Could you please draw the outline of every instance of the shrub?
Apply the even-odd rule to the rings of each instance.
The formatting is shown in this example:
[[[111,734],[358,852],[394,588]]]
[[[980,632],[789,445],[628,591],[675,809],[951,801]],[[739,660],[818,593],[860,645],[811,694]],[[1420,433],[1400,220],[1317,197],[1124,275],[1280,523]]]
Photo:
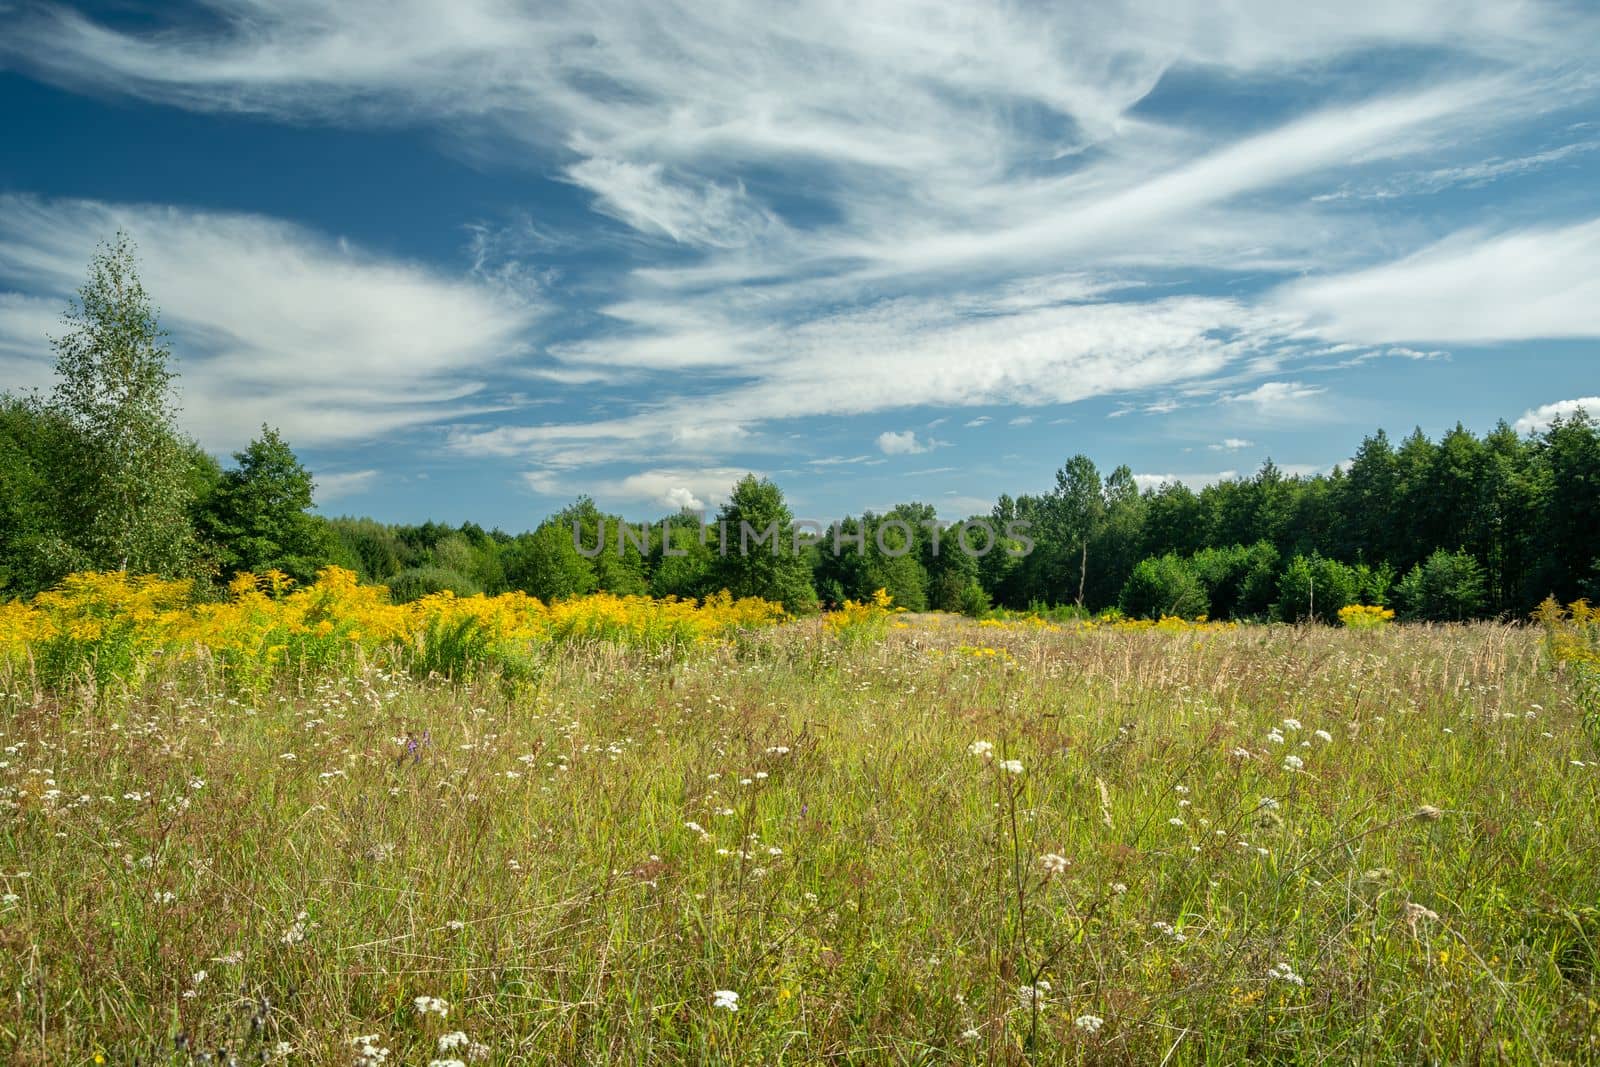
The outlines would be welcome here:
[[[1278,551],[1270,542],[1262,541],[1250,546],[1236,545],[1226,548],[1205,549],[1192,556],[1192,565],[1208,596],[1210,616],[1216,618],[1234,618],[1263,615],[1268,612],[1275,592],[1279,557]]]
[[[1157,619],[1167,616],[1193,618],[1205,614],[1209,609],[1209,600],[1204,587],[1190,564],[1178,556],[1170,553],[1164,556],[1146,558],[1137,564],[1122,588],[1119,600],[1120,610],[1127,615],[1147,619]]]
[[[1392,620],[1395,614],[1393,610],[1376,605],[1352,604],[1340,609],[1337,615],[1341,623],[1347,629],[1366,630],[1385,628]]]
[[[447,591],[463,596],[470,596],[482,591],[471,579],[457,571],[439,566],[421,566],[406,569],[395,576],[389,584],[390,593],[395,603],[408,603],[428,596]]]
[[[824,629],[846,644],[862,644],[880,641],[887,635],[891,613],[890,607],[892,600],[886,589],[878,589],[871,601],[860,601],[846,600],[840,610],[826,613],[823,618]]]
[[[1449,552],[1441,549],[1413,568],[1395,587],[1403,616],[1408,619],[1430,621],[1462,621],[1479,616],[1487,603],[1486,581],[1482,567],[1469,553]]]
[[[1279,620],[1297,622],[1314,620],[1332,624],[1338,621],[1340,609],[1359,601],[1360,578],[1355,569],[1345,564],[1317,555],[1309,557],[1296,555],[1290,562],[1278,582],[1279,598],[1274,610]]]

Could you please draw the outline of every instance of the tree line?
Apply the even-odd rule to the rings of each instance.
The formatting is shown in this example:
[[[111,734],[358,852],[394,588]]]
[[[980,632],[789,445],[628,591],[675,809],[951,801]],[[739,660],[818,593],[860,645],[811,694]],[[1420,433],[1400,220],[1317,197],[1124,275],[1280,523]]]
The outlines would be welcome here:
[[[195,578],[201,591],[219,590],[239,571],[280,570],[304,582],[327,564],[345,566],[404,601],[447,589],[461,595],[522,590],[547,601],[594,592],[699,598],[721,589],[778,600],[799,613],[887,589],[901,607],[981,614],[993,608],[1327,621],[1352,602],[1392,606],[1405,617],[1436,620],[1523,616],[1547,595],[1565,601],[1600,595],[1600,427],[1582,411],[1522,436],[1504,422],[1482,437],[1459,425],[1434,442],[1418,429],[1396,444],[1381,430],[1366,438],[1349,465],[1324,475],[1288,476],[1269,460],[1255,475],[1192,489],[1176,482],[1140,490],[1128,466],[1103,473],[1082,453],[1066,461],[1048,492],[999,498],[973,545],[945,532],[931,504],[909,503],[840,520],[835,531],[795,553],[796,522],[776,484],[750,476],[736,485],[715,518],[714,528],[780,530],[780,551],[725,551],[690,512],[660,518],[650,539],[616,535],[624,520],[583,497],[526,533],[441,524],[397,525],[313,513],[314,479],[279,433],[268,426],[225,468],[177,430],[173,362],[126,237],[120,235],[97,254],[54,346],[57,384],[49,394],[0,395],[0,596],[31,594],[78,570],[118,570]]]

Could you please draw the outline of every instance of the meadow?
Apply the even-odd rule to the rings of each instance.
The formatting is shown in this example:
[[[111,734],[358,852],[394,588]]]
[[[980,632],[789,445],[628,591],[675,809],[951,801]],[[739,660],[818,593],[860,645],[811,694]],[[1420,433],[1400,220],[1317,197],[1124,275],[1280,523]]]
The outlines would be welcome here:
[[[1299,627],[1167,622],[1091,625],[896,614],[882,602],[797,621],[758,603],[440,601],[401,610],[333,574],[322,593],[251,579],[223,606],[183,607],[183,590],[98,575],[48,601],[0,610],[0,1051],[9,1064],[922,1063],[1584,1063],[1600,1058],[1600,768],[1579,662],[1594,648],[1592,621],[1505,625]]]

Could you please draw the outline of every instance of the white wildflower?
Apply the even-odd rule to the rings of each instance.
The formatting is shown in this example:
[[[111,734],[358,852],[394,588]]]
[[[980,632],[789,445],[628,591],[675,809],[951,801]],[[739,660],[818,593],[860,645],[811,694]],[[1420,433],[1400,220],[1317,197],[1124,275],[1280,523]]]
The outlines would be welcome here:
[[[1291,754],[1285,757],[1283,765],[1285,769],[1298,771],[1304,768],[1304,761],[1301,757]]]
[[[972,755],[985,759],[989,759],[993,758],[994,747],[991,742],[983,740],[978,740],[969,745],[968,750]]]
[[[1051,874],[1065,873],[1070,861],[1062,855],[1054,853],[1047,853],[1040,857],[1040,864],[1046,873]]]
[[[1076,1017],[1073,1022],[1076,1028],[1090,1034],[1096,1034],[1104,1026],[1104,1018],[1091,1014],[1084,1014]]]
[[[1023,774],[1024,768],[1020,760],[1011,759],[1001,761],[999,765],[1001,769],[1015,775]]]
[[[1303,978],[1296,973],[1287,962],[1279,962],[1268,973],[1268,979],[1280,981],[1303,987],[1305,983]]]
[[[413,1003],[416,1014],[423,1016],[431,1014],[436,1014],[441,1018],[448,1016],[449,1004],[443,999],[424,995],[414,998]]]
[[[1041,979],[1036,983],[1023,985],[1018,988],[1017,995],[1021,1007],[1028,1009],[1043,1006],[1051,989],[1051,985],[1049,981]]]
[[[713,1007],[733,1012],[738,1010],[739,993],[731,990],[722,989],[713,991]]]

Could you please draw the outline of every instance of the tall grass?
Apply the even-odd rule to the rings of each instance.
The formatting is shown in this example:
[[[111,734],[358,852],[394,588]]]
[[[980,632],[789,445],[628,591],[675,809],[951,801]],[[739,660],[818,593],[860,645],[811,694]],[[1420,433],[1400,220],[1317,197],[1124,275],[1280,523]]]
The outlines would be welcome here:
[[[802,622],[676,652],[592,640],[551,647],[532,686],[505,687],[492,670],[427,681],[382,655],[323,672],[281,672],[254,698],[230,689],[202,659],[156,659],[126,695],[52,695],[19,660],[0,679],[0,1059],[16,1064],[228,1062],[387,1063],[897,1063],[1588,1062],[1600,1057],[1600,779],[1573,694],[1542,651],[1539,631],[1506,627],[1145,629],[984,626],[944,617],[890,628],[881,641],[849,643]]]

